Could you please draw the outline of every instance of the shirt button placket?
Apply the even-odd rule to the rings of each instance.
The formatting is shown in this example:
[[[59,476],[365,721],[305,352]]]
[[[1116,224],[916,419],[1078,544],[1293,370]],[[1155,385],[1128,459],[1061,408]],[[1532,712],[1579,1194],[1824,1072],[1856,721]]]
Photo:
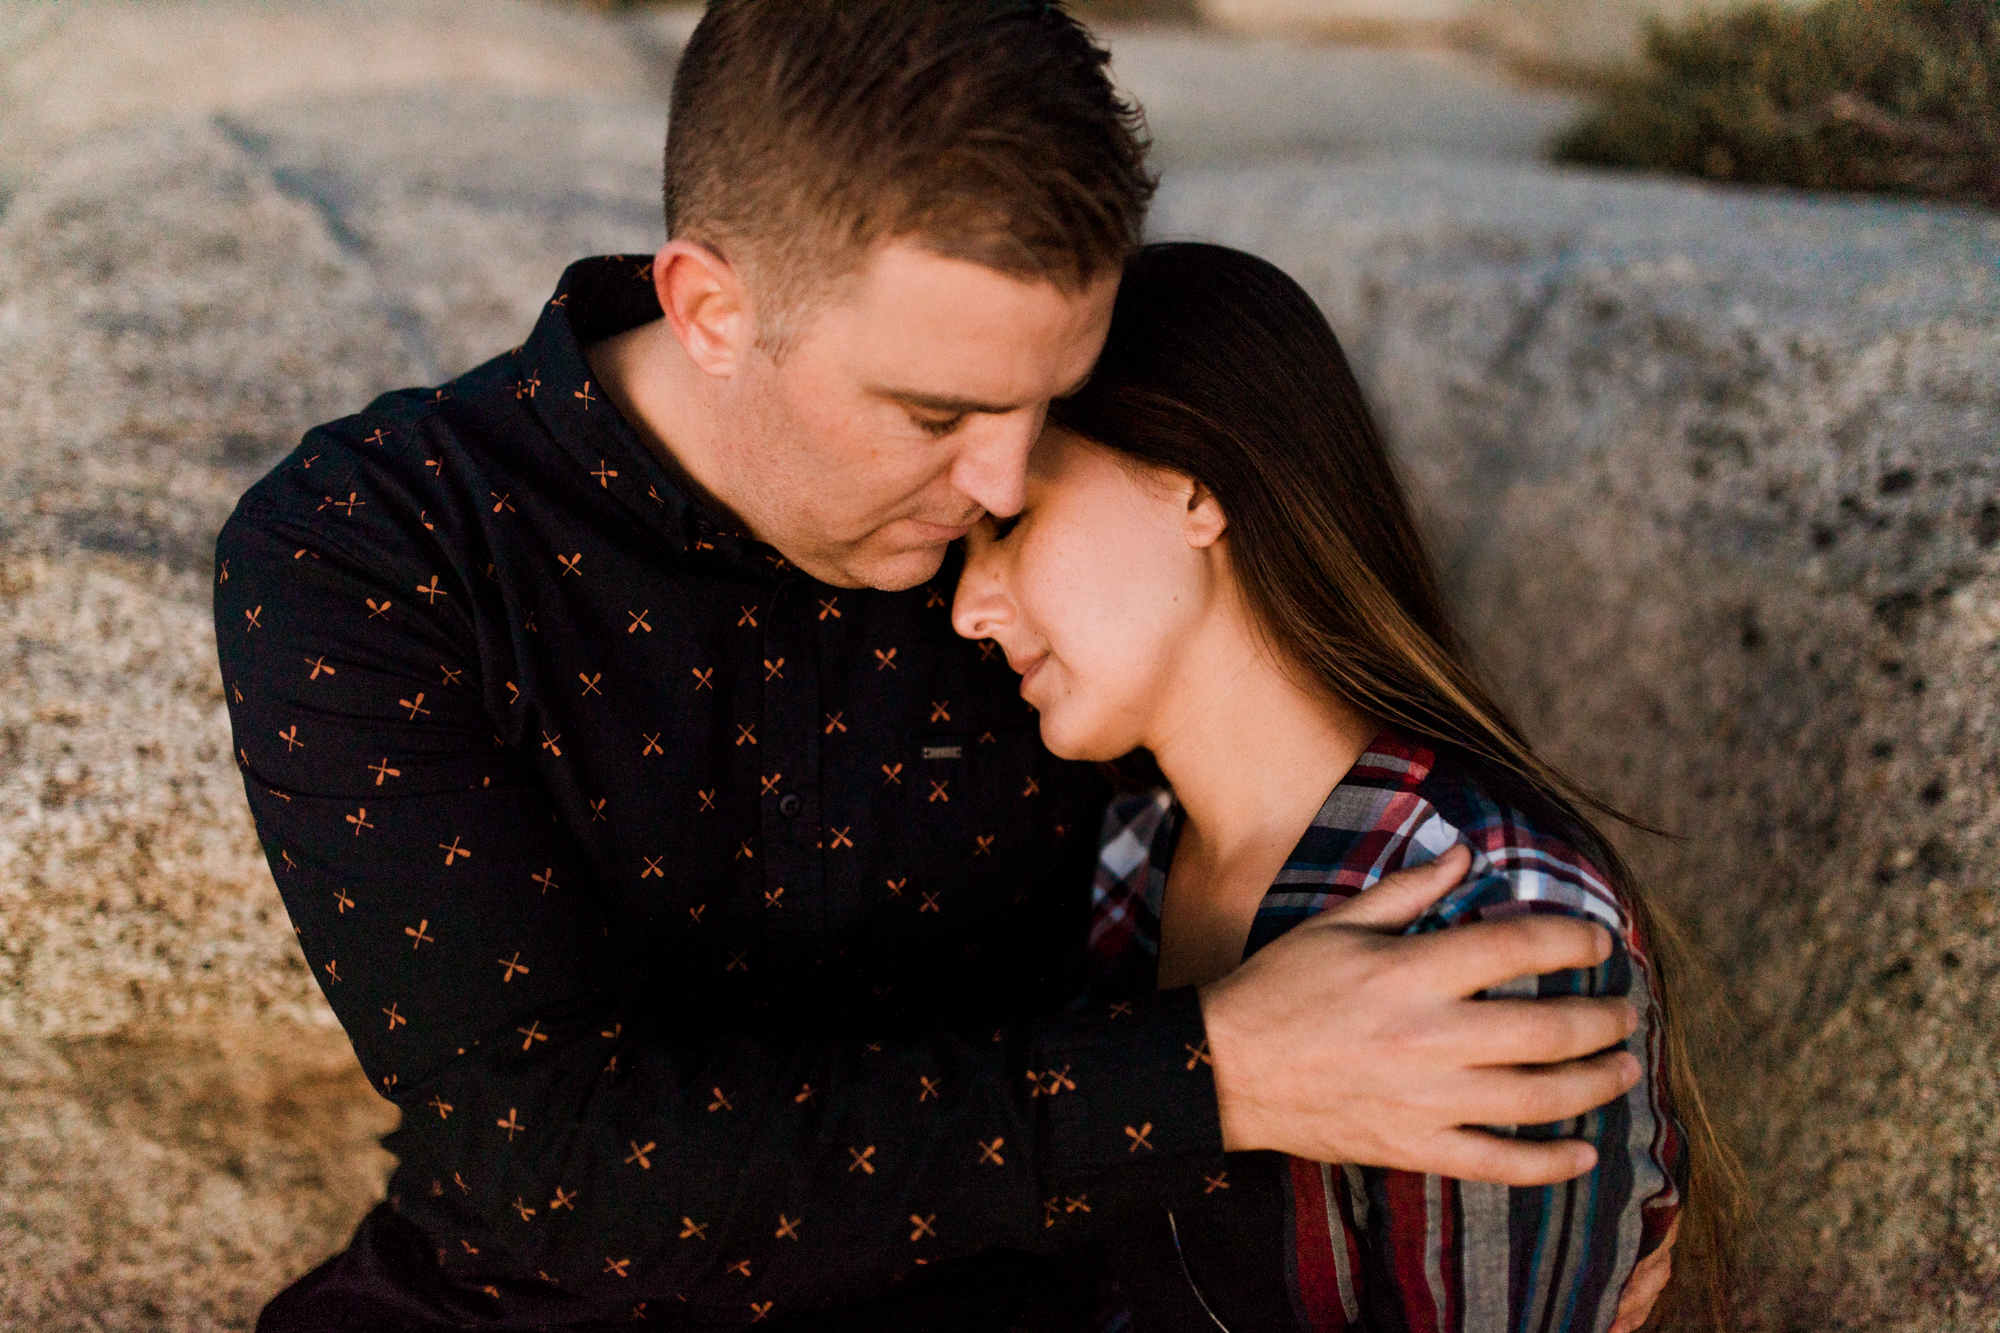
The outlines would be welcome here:
[[[796,576],[781,583],[771,597],[770,613],[763,625],[762,775],[771,780],[761,799],[767,922],[764,928],[777,962],[806,954],[825,927],[824,851],[821,842],[819,690],[817,640],[812,618],[811,581]]]

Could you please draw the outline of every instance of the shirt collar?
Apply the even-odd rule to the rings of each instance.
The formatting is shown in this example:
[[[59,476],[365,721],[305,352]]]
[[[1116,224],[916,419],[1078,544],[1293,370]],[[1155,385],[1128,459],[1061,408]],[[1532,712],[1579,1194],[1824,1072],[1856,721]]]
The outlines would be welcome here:
[[[1409,800],[1429,776],[1437,760],[1431,749],[1407,741],[1391,728],[1384,728],[1332,789],[1261,900],[1251,938],[1253,949],[1268,941],[1268,931],[1260,935],[1261,920],[1275,907],[1282,910],[1291,894],[1340,885],[1343,875],[1354,875],[1343,854],[1353,839],[1372,833],[1386,839],[1381,851],[1404,840],[1409,832],[1403,826]],[[1147,854],[1116,879],[1123,889],[1142,895],[1152,915],[1143,928],[1156,932],[1168,873],[1181,830],[1182,809],[1168,790],[1160,791],[1156,801],[1113,808],[1127,820],[1120,831],[1136,835]],[[1157,937],[1148,937],[1147,946],[1157,951]],[[1345,885],[1347,893],[1366,885]],[[1377,865],[1368,883],[1381,872]]]
[[[651,255],[612,255],[581,259],[568,266],[530,336],[516,352],[516,395],[530,400],[533,413],[586,477],[667,539],[677,551],[712,550],[728,545],[732,554],[751,555],[745,548],[762,545],[733,538],[724,524],[680,488],[595,381],[582,347],[663,317],[653,284]]]

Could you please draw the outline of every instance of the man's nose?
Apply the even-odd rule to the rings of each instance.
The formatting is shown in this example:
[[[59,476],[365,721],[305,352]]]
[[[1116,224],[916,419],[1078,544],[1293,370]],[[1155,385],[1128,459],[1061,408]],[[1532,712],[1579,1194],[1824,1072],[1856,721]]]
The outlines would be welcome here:
[[[952,621],[955,631],[967,639],[978,640],[992,637],[1011,620],[1011,608],[1005,592],[992,542],[975,535],[969,543],[966,560],[961,573],[952,608]]]
[[[953,465],[951,475],[954,487],[989,513],[1005,518],[1019,512],[1024,504],[1026,467],[1029,453],[1042,428],[1047,405],[976,419],[968,424],[965,441]]]

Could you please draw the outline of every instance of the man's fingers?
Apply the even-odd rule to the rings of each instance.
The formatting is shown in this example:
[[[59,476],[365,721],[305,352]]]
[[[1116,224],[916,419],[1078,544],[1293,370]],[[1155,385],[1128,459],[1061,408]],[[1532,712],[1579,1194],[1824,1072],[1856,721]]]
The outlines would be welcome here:
[[[1397,948],[1409,951],[1413,967],[1431,986],[1463,997],[1517,978],[1575,969],[1594,968],[1609,956],[1610,936],[1603,926],[1567,916],[1535,915],[1496,921],[1477,922],[1397,943]]]
[[[1466,1124],[1519,1125],[1552,1124],[1580,1116],[1621,1096],[1637,1082],[1641,1071],[1638,1060],[1623,1050],[1560,1066],[1525,1069],[1489,1068],[1468,1070],[1453,1092],[1455,1118]]]
[[[1399,930],[1406,927],[1437,901],[1463,881],[1471,865],[1471,852],[1460,842],[1427,864],[1386,875],[1369,889],[1325,912],[1321,919],[1375,930]]]
[[[1440,1024],[1428,1048],[1463,1060],[1468,1065],[1552,1065],[1589,1056],[1621,1043],[1637,1027],[1637,1010],[1627,999],[1561,996],[1541,999],[1506,999],[1462,1003],[1452,1012],[1450,1024]]]
[[[1595,1149],[1589,1144],[1573,1140],[1536,1142],[1508,1139],[1476,1130],[1456,1130],[1434,1146],[1435,1154],[1426,1168],[1428,1173],[1519,1187],[1533,1187],[1565,1181],[1591,1170],[1598,1163]]]
[[[1663,1246],[1637,1265],[1621,1297],[1610,1333],[1633,1333],[1645,1324],[1671,1276],[1671,1259]]]
[[[1671,1250],[1678,1233],[1679,1221],[1677,1216],[1661,1245],[1637,1264],[1623,1291],[1610,1333],[1634,1333],[1645,1324],[1671,1276]]]

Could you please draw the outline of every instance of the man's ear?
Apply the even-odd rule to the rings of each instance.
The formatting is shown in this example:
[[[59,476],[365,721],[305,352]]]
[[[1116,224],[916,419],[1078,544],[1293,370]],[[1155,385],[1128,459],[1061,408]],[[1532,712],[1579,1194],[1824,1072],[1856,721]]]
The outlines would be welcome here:
[[[1189,546],[1198,549],[1210,547],[1222,537],[1227,527],[1227,520],[1220,504],[1211,490],[1199,482],[1194,482],[1187,502],[1184,520],[1184,530]]]
[[[756,341],[756,316],[740,271],[716,251],[692,241],[674,240],[658,251],[652,264],[652,277],[666,320],[694,364],[709,375],[724,378],[734,374]]]

